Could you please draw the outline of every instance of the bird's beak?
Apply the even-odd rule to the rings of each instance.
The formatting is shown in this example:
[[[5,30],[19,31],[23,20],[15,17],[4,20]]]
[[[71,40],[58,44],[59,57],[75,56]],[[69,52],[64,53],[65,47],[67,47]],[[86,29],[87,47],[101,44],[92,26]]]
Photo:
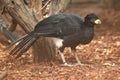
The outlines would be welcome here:
[[[97,19],[93,22],[96,24],[101,24],[102,23],[100,19]]]

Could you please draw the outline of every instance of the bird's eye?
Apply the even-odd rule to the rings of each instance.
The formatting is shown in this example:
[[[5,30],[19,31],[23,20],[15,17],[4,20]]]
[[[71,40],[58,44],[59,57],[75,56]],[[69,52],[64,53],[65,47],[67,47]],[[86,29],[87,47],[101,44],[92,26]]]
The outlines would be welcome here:
[[[90,22],[94,23],[95,19],[91,19]]]

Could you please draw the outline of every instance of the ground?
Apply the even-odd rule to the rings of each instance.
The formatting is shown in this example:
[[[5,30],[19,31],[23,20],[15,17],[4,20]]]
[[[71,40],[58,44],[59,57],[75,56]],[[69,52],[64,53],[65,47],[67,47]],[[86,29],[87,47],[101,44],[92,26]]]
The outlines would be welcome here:
[[[3,50],[8,44],[8,43],[5,38],[2,34],[0,34],[1,38],[0,39],[0,74],[2,74],[5,70],[8,74],[8,76],[4,79],[7,80],[120,80],[120,35],[120,22],[119,24],[120,18],[120,12],[116,10],[110,9],[104,9],[97,6],[92,6],[88,8],[89,7],[82,6],[82,9],[80,5],[74,5],[67,8],[70,8],[65,12],[70,13],[76,13],[81,15],[84,16],[88,13],[95,13],[99,16],[102,21],[102,24],[98,26],[95,27],[95,36],[93,40],[90,44],[84,45],[80,45],[76,47],[77,51],[77,53],[81,61],[84,65],[78,66],[66,67],[62,65],[62,60],[61,62],[60,56],[57,56],[57,60],[54,62],[42,62],[39,64],[33,64],[32,61],[32,56],[33,55],[29,54],[29,51],[21,58],[17,60],[10,60],[8,57],[8,52],[3,51]],[[75,60],[72,53],[71,53],[69,48],[66,48],[65,53],[66,60],[70,63],[75,63]]]

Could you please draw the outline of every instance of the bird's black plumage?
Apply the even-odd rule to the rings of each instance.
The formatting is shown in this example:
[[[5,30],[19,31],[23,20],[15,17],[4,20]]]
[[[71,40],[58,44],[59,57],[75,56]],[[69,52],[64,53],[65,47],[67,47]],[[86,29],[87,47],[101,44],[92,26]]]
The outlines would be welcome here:
[[[84,19],[78,15],[76,14],[64,14],[60,13],[60,14],[53,15],[43,20],[36,25],[34,30],[28,34],[27,34],[10,45],[8,48],[15,44],[15,43],[19,42],[19,44],[9,53],[12,54],[17,54],[17,57],[19,57],[32,46],[32,45],[40,36],[47,37],[53,37],[58,39],[62,39],[61,43],[62,45],[58,47],[59,46],[57,46],[62,53],[65,47],[71,47],[74,51],[75,49],[75,47],[79,44],[86,44],[90,42],[93,38],[94,34],[94,26],[95,24],[99,24],[100,22],[99,18],[94,14],[89,14],[84,18],[86,19]]]

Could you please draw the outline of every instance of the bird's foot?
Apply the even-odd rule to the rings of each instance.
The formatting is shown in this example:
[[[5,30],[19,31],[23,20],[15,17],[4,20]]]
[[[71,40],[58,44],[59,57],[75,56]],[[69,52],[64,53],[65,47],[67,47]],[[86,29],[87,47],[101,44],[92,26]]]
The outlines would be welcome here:
[[[80,66],[85,64],[80,63],[72,64],[64,63],[63,66],[67,66],[70,67],[75,66],[79,66],[80,64]]]
[[[85,65],[81,63],[77,63],[73,65],[75,66],[79,66],[80,64],[80,66]]]
[[[66,66],[70,67],[74,65],[66,63],[65,63],[61,66]]]

